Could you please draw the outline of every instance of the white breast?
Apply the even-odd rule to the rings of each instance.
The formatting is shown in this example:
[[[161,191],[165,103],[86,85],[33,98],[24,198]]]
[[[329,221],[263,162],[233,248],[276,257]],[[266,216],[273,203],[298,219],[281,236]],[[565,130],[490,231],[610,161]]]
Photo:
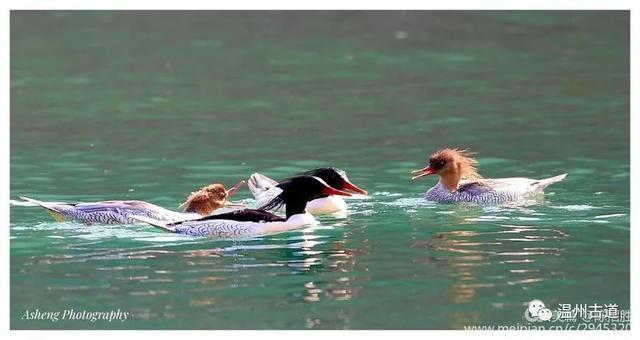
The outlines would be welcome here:
[[[336,196],[329,196],[313,200],[307,203],[306,208],[307,212],[314,215],[323,214],[328,214],[332,213],[345,211],[347,209],[347,205],[345,201],[341,198]]]

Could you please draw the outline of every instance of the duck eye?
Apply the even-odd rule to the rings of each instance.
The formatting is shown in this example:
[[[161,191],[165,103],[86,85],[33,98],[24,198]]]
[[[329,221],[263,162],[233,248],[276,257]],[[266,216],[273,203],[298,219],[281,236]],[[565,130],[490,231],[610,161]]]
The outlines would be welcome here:
[[[436,168],[439,169],[445,166],[445,161],[443,160],[434,160],[434,161],[430,163]]]

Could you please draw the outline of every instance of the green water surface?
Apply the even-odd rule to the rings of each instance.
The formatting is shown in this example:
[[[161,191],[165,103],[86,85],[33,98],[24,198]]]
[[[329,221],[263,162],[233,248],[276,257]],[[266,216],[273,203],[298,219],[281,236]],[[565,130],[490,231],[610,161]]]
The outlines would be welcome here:
[[[87,226],[71,222],[58,223],[39,207],[11,206],[10,231],[11,328],[20,329],[459,329],[471,325],[521,324],[528,300],[539,299],[554,310],[560,303],[629,305],[630,288],[629,117],[629,12],[69,12],[12,12],[11,17],[11,200],[23,195],[45,200],[80,201],[139,198],[174,210],[192,190],[215,181],[230,185],[256,171],[278,179],[319,166],[335,166],[347,171],[352,181],[370,192],[369,200],[351,201],[347,218],[320,217],[321,227],[237,242],[175,236],[144,226]],[[467,147],[479,153],[480,172],[486,177],[545,177],[568,172],[566,180],[549,188],[543,204],[517,208],[426,204],[421,196],[437,179],[410,182],[409,171],[423,166],[427,154],[443,146]],[[23,320],[24,311],[83,311],[123,310],[133,315],[127,322]],[[245,187],[236,198],[252,203]]]

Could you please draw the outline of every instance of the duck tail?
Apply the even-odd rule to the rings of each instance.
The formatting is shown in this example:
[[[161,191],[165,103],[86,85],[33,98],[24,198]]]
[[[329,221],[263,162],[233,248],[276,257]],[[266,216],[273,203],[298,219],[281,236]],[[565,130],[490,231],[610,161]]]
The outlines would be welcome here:
[[[543,189],[552,184],[562,181],[567,175],[567,173],[563,174],[548,178],[537,181],[536,184],[542,189]]]
[[[145,216],[133,215],[128,217],[130,217],[130,218],[140,222],[146,223],[167,232],[176,233],[175,229],[174,229],[170,227],[166,224],[162,222]]]
[[[19,198],[25,201],[41,207],[45,209],[53,216],[55,220],[61,222],[65,220],[64,213],[58,205],[61,203],[55,203],[45,202],[30,198],[22,196]]]
[[[278,184],[279,183],[270,178],[259,173],[253,173],[250,177],[247,183],[250,190],[254,197],[256,197],[262,192]]]
[[[55,207],[55,205],[50,203],[41,201],[34,199],[22,196],[19,198],[25,201],[36,205],[51,211],[57,212],[61,212]]]

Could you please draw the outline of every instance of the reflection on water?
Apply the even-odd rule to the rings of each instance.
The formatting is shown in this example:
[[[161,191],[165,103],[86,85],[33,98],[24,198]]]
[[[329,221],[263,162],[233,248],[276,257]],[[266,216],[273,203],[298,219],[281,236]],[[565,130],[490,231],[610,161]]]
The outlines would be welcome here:
[[[355,268],[357,254],[367,254],[368,248],[366,240],[358,250],[345,247],[349,235],[363,232],[366,226],[360,226],[344,232],[343,237],[337,239],[328,235],[315,234],[336,228],[347,228],[351,224],[349,220],[339,221],[335,216],[329,220],[337,222],[332,226],[320,225],[297,232],[271,236],[238,242],[222,241],[211,241],[204,238],[194,238],[168,234],[160,234],[154,230],[146,231],[135,231],[142,226],[101,225],[87,226],[74,222],[58,222],[42,223],[32,227],[16,227],[16,230],[34,229],[43,231],[60,230],[75,233],[80,230],[90,236],[80,237],[85,240],[109,240],[113,237],[155,243],[151,245],[140,244],[134,248],[94,250],[100,242],[84,242],[75,244],[68,249],[74,251],[74,255],[64,254],[46,255],[33,260],[32,264],[45,264],[54,265],[74,263],[105,263],[95,269],[102,272],[145,272],[145,275],[111,276],[116,282],[127,281],[139,283],[142,288],[152,283],[164,283],[169,287],[173,285],[176,276],[186,277],[178,281],[184,284],[198,284],[203,286],[189,290],[193,292],[209,291],[211,285],[224,285],[237,286],[237,280],[230,282],[228,277],[207,274],[211,272],[236,272],[254,269],[285,268],[293,272],[323,271],[347,274],[321,282],[306,282],[301,285],[305,292],[297,297],[306,302],[316,302],[322,299],[349,300],[357,291],[348,274]],[[181,257],[183,266],[178,270],[156,270],[149,274],[150,266],[138,266],[106,265],[121,260],[143,263],[147,260],[164,261]],[[76,285],[48,286],[48,290],[77,290],[106,289],[112,286],[108,284],[101,286],[80,286]],[[130,290],[130,296],[150,296],[170,294],[168,289]],[[211,306],[215,298],[190,301],[191,306]],[[284,257],[263,256],[262,252],[285,251],[288,255]],[[80,274],[66,273],[65,277],[77,278]],[[179,250],[190,243],[195,249]],[[146,319],[150,315],[142,313]],[[219,242],[227,245],[218,246]]]
[[[450,282],[438,289],[453,303],[462,305],[486,303],[497,309],[516,308],[507,300],[513,289],[530,289],[545,282],[565,278],[568,272],[553,258],[565,258],[567,243],[577,231],[573,226],[587,225],[582,221],[588,213],[591,222],[598,220],[606,221],[624,218],[627,214],[611,212],[610,208],[597,207],[564,209],[562,205],[544,205],[520,207],[486,207],[431,204],[423,200],[385,192],[368,201],[352,202],[347,216],[321,217],[322,224],[299,231],[240,241],[220,241],[166,234],[142,225],[126,226],[102,225],[88,226],[73,222],[46,222],[33,225],[15,225],[11,230],[49,235],[49,246],[65,245],[66,239],[77,239],[61,252],[33,256],[20,264],[22,276],[63,268],[64,278],[46,285],[45,289],[53,294],[63,294],[60,303],[69,303],[84,292],[104,297],[126,295],[140,302],[129,308],[139,320],[179,319],[182,312],[173,311],[185,303],[192,309],[214,314],[236,310],[239,299],[246,302],[280,296],[280,303],[293,306],[298,303],[313,304],[344,301],[357,301],[370,298],[362,291],[367,287],[397,277],[428,280],[433,271]],[[372,244],[368,237],[370,228],[379,228],[386,211],[400,212],[406,215],[413,234],[406,249],[385,249],[386,253],[408,252],[414,273],[395,272],[400,268],[389,267],[389,274],[371,275],[370,269],[372,249],[377,249],[379,243]],[[448,324],[458,328],[470,320],[482,320],[484,316],[473,311],[454,311]],[[169,302],[160,310],[145,305],[162,296],[185,296],[190,297],[184,302]],[[322,327],[325,316],[305,316],[304,328]],[[354,315],[343,311],[337,314],[342,327],[348,327]],[[400,226],[389,226],[380,231],[393,239]],[[121,239],[127,239],[131,246],[113,248],[108,244]],[[402,288],[382,284],[381,289],[403,294]],[[282,286],[273,284],[287,277],[298,278]],[[567,211],[561,218],[549,215],[558,210]],[[378,220],[372,227],[362,219]]]
[[[504,308],[505,291],[515,287],[526,289],[532,285],[537,285],[546,280],[552,280],[556,277],[563,278],[565,274],[563,270],[550,270],[547,264],[555,257],[562,257],[565,251],[561,241],[569,239],[571,235],[563,221],[556,219],[553,224],[539,223],[549,219],[540,207],[469,207],[453,206],[444,214],[440,214],[439,222],[449,227],[424,238],[416,238],[411,247],[424,250],[427,256],[413,261],[418,264],[436,264],[446,267],[448,272],[454,279],[449,292],[454,303],[461,304],[469,304],[480,296],[495,295],[494,301],[489,302],[495,308]],[[482,320],[481,314],[473,312],[460,312],[454,314],[453,324],[458,328]],[[489,229],[479,227],[479,223],[483,224],[490,223],[493,227]],[[403,200],[399,205],[407,205]],[[414,225],[414,230],[422,227]],[[409,214],[415,211],[408,209]]]

